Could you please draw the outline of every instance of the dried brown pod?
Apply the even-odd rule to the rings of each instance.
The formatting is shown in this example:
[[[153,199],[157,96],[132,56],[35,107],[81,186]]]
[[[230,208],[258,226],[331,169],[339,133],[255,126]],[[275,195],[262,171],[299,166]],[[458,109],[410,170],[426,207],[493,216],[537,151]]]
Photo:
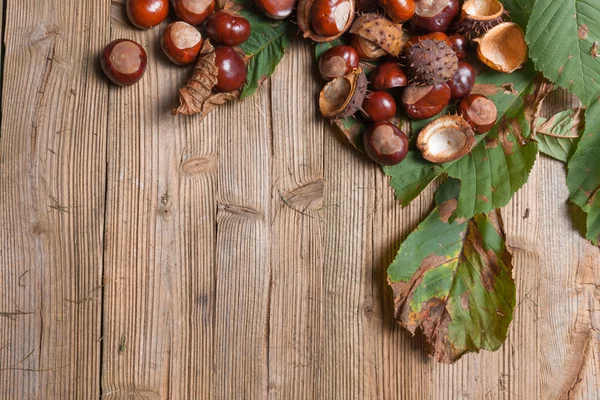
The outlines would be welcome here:
[[[460,17],[453,27],[453,30],[464,35],[470,40],[476,38],[495,26],[503,22],[503,18],[506,13],[503,4],[497,0],[466,0],[463,4]]]
[[[190,115],[201,114],[202,119],[218,106],[230,100],[239,98],[240,93],[239,89],[233,92],[223,93],[214,93],[213,90],[217,84],[218,80],[218,68],[216,65],[216,59],[215,50],[209,40],[205,40],[201,50],[191,78],[184,87],[180,89],[179,94],[180,105],[172,111],[173,115]]]
[[[507,22],[496,26],[474,41],[477,45],[478,56],[480,60],[493,69],[500,72],[510,73],[522,67],[527,60],[528,54],[528,50],[523,30],[517,23]]]
[[[435,163],[443,163],[457,160],[470,152],[476,144],[473,131],[470,125],[460,116],[453,115],[440,117],[430,123],[422,129],[417,139],[417,146],[426,160]]]
[[[353,115],[358,111],[364,100],[367,88],[367,79],[362,69],[359,68],[344,76],[336,78],[326,84],[320,94],[319,103],[321,113],[324,117],[334,119],[342,119],[347,118]]]
[[[346,32],[352,25],[354,19],[355,9],[355,4],[354,0],[300,0],[297,13],[297,20],[299,28],[303,32],[303,36],[317,42],[328,42],[336,39]],[[323,35],[322,32],[329,32],[333,34]]]
[[[402,27],[402,23],[395,23],[380,15],[373,13],[366,13],[356,18],[350,29],[350,33],[359,36],[372,42],[385,51],[393,56],[398,57],[402,51],[406,38],[403,33]]]
[[[458,59],[456,54],[446,41],[430,39],[426,39],[418,42],[411,46],[406,52],[408,63],[408,70],[410,75],[415,81],[423,84],[432,85],[445,82],[451,79],[458,69]]]
[[[350,35],[350,42],[351,46],[355,49],[360,59],[368,61],[374,61],[382,57],[387,55],[387,52],[378,46],[374,43],[360,36],[356,35]]]

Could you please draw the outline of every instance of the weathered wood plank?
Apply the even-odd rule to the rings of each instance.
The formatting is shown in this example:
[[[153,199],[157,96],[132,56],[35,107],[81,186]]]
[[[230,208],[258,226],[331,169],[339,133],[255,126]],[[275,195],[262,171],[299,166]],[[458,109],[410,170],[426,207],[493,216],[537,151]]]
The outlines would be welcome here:
[[[99,398],[100,332],[104,203],[108,88],[99,71],[97,57],[108,36],[109,4],[100,3],[61,0],[53,2],[9,2],[6,11],[5,43],[0,156],[0,313],[0,399]]]

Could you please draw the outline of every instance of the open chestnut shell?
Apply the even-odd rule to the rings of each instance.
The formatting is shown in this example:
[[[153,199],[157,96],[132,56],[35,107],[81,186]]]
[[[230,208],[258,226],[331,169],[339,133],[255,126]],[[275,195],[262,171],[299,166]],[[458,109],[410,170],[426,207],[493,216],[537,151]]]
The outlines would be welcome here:
[[[373,43],[393,56],[398,57],[402,51],[406,40],[401,23],[395,23],[384,17],[375,13],[365,13],[356,18],[349,32]]]
[[[477,44],[477,51],[479,59],[494,70],[506,73],[511,73],[522,67],[527,60],[528,54],[528,50],[524,32],[518,24],[510,22],[506,22],[498,25],[489,30],[481,37],[473,41]]]
[[[368,61],[374,61],[382,57],[387,55],[387,52],[371,41],[362,37],[358,35],[350,35],[350,42],[351,46],[355,49],[360,59]]]
[[[305,38],[309,38],[316,42],[326,42],[334,40],[339,37],[351,27],[354,19],[355,9],[355,2],[352,0],[300,0],[297,13],[297,19],[298,25]]]
[[[481,35],[498,24],[502,23],[503,17],[506,13],[503,4],[498,0],[466,0],[463,4],[460,17],[453,27],[456,32],[464,35],[469,39],[473,39]]]
[[[324,117],[334,119],[342,119],[347,118],[355,114],[361,106],[364,100],[367,89],[367,79],[362,69],[358,68],[344,76],[336,78],[326,84],[320,94],[319,101],[320,111]]]
[[[443,163],[457,160],[470,152],[476,144],[473,131],[471,127],[462,117],[454,115],[455,116],[445,116],[438,118],[430,123],[422,129],[417,139],[417,146],[426,160],[435,163]]]

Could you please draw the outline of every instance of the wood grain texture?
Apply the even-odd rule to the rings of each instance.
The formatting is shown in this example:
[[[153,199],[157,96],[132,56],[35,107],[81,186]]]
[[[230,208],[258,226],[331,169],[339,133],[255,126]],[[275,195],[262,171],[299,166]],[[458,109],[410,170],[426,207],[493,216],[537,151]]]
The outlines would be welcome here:
[[[412,337],[395,324],[386,270],[402,241],[432,209],[434,184],[407,208],[400,208],[381,170],[345,143],[336,130],[317,115],[316,99],[320,85],[308,42],[296,39],[273,77],[250,99],[221,107],[204,120],[169,115],[179,88],[191,71],[170,65],[157,44],[164,25],[144,32],[133,28],[124,17],[123,0],[107,3],[67,0],[50,3],[27,0],[27,13],[13,1],[7,7],[0,153],[0,399],[90,398],[209,399],[590,399],[600,398],[600,250],[581,238],[582,218],[568,204],[564,164],[540,156],[529,182],[503,211],[508,244],[514,253],[517,306],[507,342],[498,352],[466,356],[454,366],[439,365],[426,357],[421,336]],[[120,37],[135,39],[146,48],[149,58],[148,72],[138,85],[124,89],[110,85],[99,70],[97,55],[106,42]],[[575,104],[571,96],[560,90],[549,97],[544,111],[548,116]]]

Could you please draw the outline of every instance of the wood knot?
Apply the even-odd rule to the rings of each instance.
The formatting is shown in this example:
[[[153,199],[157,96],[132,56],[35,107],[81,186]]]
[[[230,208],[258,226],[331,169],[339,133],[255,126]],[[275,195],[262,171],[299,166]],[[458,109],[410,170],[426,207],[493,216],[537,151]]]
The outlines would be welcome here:
[[[181,163],[180,168],[180,174],[187,176],[192,176],[215,171],[217,169],[218,161],[218,157],[215,155],[209,155],[207,156],[201,156],[193,157]]]
[[[302,210],[315,209],[321,208],[324,195],[324,183],[322,179],[308,183],[288,193],[282,193],[282,198],[286,204]]]

